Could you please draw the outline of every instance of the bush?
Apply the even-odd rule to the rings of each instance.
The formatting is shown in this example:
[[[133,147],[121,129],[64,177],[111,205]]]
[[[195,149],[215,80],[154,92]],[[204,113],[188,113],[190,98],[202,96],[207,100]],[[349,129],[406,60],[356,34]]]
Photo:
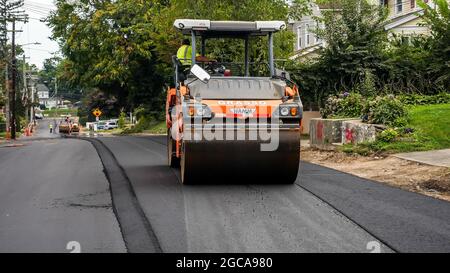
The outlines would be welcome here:
[[[118,123],[118,127],[121,129],[125,128],[126,118],[126,114],[122,111],[119,116]]]
[[[429,96],[417,94],[401,95],[397,96],[398,99],[405,104],[410,105],[420,105],[441,104],[445,104],[450,103],[450,93],[440,93],[436,95],[431,95]]]
[[[152,122],[151,118],[147,116],[141,116],[138,121],[136,125],[131,129],[133,133],[140,133],[147,129],[151,126],[151,122]]]
[[[125,134],[141,133],[145,131],[152,133],[160,134],[161,133],[166,133],[167,129],[166,126],[165,121],[161,119],[156,119],[151,115],[144,115],[139,118],[139,119],[136,125],[131,128],[127,128],[123,130],[121,134],[127,135]]]
[[[390,142],[394,141],[398,136],[399,138],[399,133],[394,129],[390,128],[381,132],[378,137],[379,140],[385,142]]]
[[[358,93],[345,93],[338,96],[330,96],[327,100],[325,106],[320,110],[322,117],[327,118],[351,118],[360,117],[363,109],[364,103],[364,98]]]
[[[371,99],[366,102],[363,112],[364,112],[364,119],[369,123],[376,124],[393,125],[399,118],[403,118],[407,117],[407,111],[403,103],[391,95],[381,97],[376,97],[375,99]]]

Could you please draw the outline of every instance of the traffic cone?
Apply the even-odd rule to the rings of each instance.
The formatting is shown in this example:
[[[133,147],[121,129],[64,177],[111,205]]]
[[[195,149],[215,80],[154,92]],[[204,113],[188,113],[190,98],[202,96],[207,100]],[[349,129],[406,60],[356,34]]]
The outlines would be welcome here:
[[[7,130],[5,137],[8,141],[9,140],[11,139],[11,135],[10,130],[8,127]]]

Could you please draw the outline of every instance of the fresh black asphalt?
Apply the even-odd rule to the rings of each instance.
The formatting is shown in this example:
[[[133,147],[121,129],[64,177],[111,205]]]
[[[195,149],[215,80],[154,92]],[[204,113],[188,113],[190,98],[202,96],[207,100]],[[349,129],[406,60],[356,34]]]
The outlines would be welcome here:
[[[402,190],[327,168],[308,163],[302,162],[301,167],[301,174],[297,182],[301,186],[328,203],[378,238],[399,252],[450,252],[450,203],[415,193]]]
[[[155,236],[150,224],[145,217],[143,212],[137,200],[128,178],[120,166],[112,153],[99,141],[96,139],[83,138],[91,143],[96,149],[102,161],[107,176],[110,183],[111,194],[113,199],[113,208],[121,227],[122,233],[128,252],[133,253],[147,253],[145,252],[157,253],[161,251],[157,238]]]
[[[17,147],[0,148],[0,252],[68,252],[65,245],[70,241],[80,241],[83,252],[337,252],[371,252],[369,245],[380,243],[380,252],[450,252],[450,203],[395,188],[302,161],[298,179],[294,185],[267,184],[262,185],[250,180],[243,184],[206,184],[183,186],[179,181],[179,169],[169,168],[166,163],[166,141],[164,136],[133,137],[100,137],[88,140],[60,139],[57,134],[47,133],[48,121],[42,121],[40,133],[34,137],[16,142]]]
[[[450,252],[450,203],[396,188],[313,164],[302,162],[298,179],[296,183],[300,188],[305,190],[321,200],[355,223],[362,229],[372,235],[395,251],[402,252]],[[125,170],[133,176],[132,183],[146,191],[152,188],[157,194],[160,189],[149,185],[155,184],[155,179],[161,179],[160,183],[168,183],[184,200],[186,205],[185,187],[180,186],[177,178],[174,185],[172,182],[177,174],[178,170],[170,170],[176,174],[171,175],[165,164],[165,136],[151,136],[149,137],[128,137],[117,139],[105,138],[101,140],[120,158]],[[222,191],[226,188],[229,190],[236,186],[213,185],[205,189],[199,185],[195,188],[205,190],[204,195]],[[254,185],[241,186],[240,191],[247,187],[254,187],[264,191],[272,186]],[[139,152],[130,153],[131,157],[124,155],[127,151],[118,146],[125,146],[132,151],[139,150]],[[282,192],[284,186],[279,185],[278,190]],[[153,210],[146,209],[148,214]],[[137,164],[141,169],[135,169]],[[145,162],[149,165],[141,166]],[[188,187],[187,193],[192,189]]]
[[[296,185],[280,185],[275,182],[271,185],[257,185],[254,180],[244,184],[221,184],[182,186],[179,181],[179,170],[169,168],[166,163],[166,150],[164,137],[119,137],[111,138],[105,137],[100,139],[113,153],[129,179],[138,200],[157,238],[163,252],[369,252],[367,244],[378,240],[340,213],[318,198]],[[392,252],[386,245],[380,244],[381,252]]]

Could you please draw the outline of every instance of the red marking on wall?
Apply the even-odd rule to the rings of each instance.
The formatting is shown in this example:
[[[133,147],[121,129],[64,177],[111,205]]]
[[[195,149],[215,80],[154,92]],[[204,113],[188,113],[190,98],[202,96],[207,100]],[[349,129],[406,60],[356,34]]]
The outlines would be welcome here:
[[[346,129],[345,132],[346,141],[347,143],[349,142],[353,142],[353,131],[350,129]]]
[[[320,140],[323,139],[323,130],[324,126],[322,122],[320,120],[317,124],[316,131],[316,138]]]

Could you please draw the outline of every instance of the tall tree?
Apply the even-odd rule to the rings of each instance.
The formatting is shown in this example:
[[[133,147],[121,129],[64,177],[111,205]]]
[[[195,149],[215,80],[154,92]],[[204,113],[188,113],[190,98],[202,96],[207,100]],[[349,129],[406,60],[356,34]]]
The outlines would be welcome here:
[[[171,75],[171,57],[180,45],[180,34],[173,28],[173,23],[176,18],[201,18],[215,20],[287,20],[304,13],[308,6],[308,0],[294,0],[290,6],[285,0],[203,0],[199,1],[187,0],[170,1],[163,0],[81,0],[74,2],[56,0],[57,9],[48,19],[48,24],[53,30],[53,38],[60,43],[64,57],[64,77],[87,88],[95,88],[106,95],[100,98],[111,97],[116,100],[116,107],[121,108],[137,107],[142,104],[151,110],[161,109],[163,105],[163,86]],[[276,57],[286,57],[292,50],[293,38],[290,32],[286,31],[281,33],[276,45]],[[211,55],[230,55],[242,46],[235,43],[219,42],[211,50]],[[252,56],[261,56],[263,51],[260,43],[251,49],[256,53]]]
[[[67,57],[64,64],[65,72],[64,77],[76,84],[86,87],[95,87],[115,97],[119,102],[119,107],[136,106],[140,104],[146,104],[152,107],[160,107],[153,103],[162,91],[162,81],[156,67],[157,56],[155,52],[151,35],[153,30],[152,23],[153,9],[157,2],[140,0],[136,1],[120,0],[91,1],[83,0],[71,3],[62,0],[56,1],[57,9],[49,18],[49,24],[53,29],[53,38],[59,41],[63,54]]]
[[[419,1],[420,7],[424,9],[424,14],[422,18],[431,30],[431,36],[427,39],[430,47],[430,55],[428,61],[429,65],[427,69],[428,76],[440,91],[450,92],[450,11],[448,2],[445,0],[435,0],[436,8],[433,8],[421,1]]]

